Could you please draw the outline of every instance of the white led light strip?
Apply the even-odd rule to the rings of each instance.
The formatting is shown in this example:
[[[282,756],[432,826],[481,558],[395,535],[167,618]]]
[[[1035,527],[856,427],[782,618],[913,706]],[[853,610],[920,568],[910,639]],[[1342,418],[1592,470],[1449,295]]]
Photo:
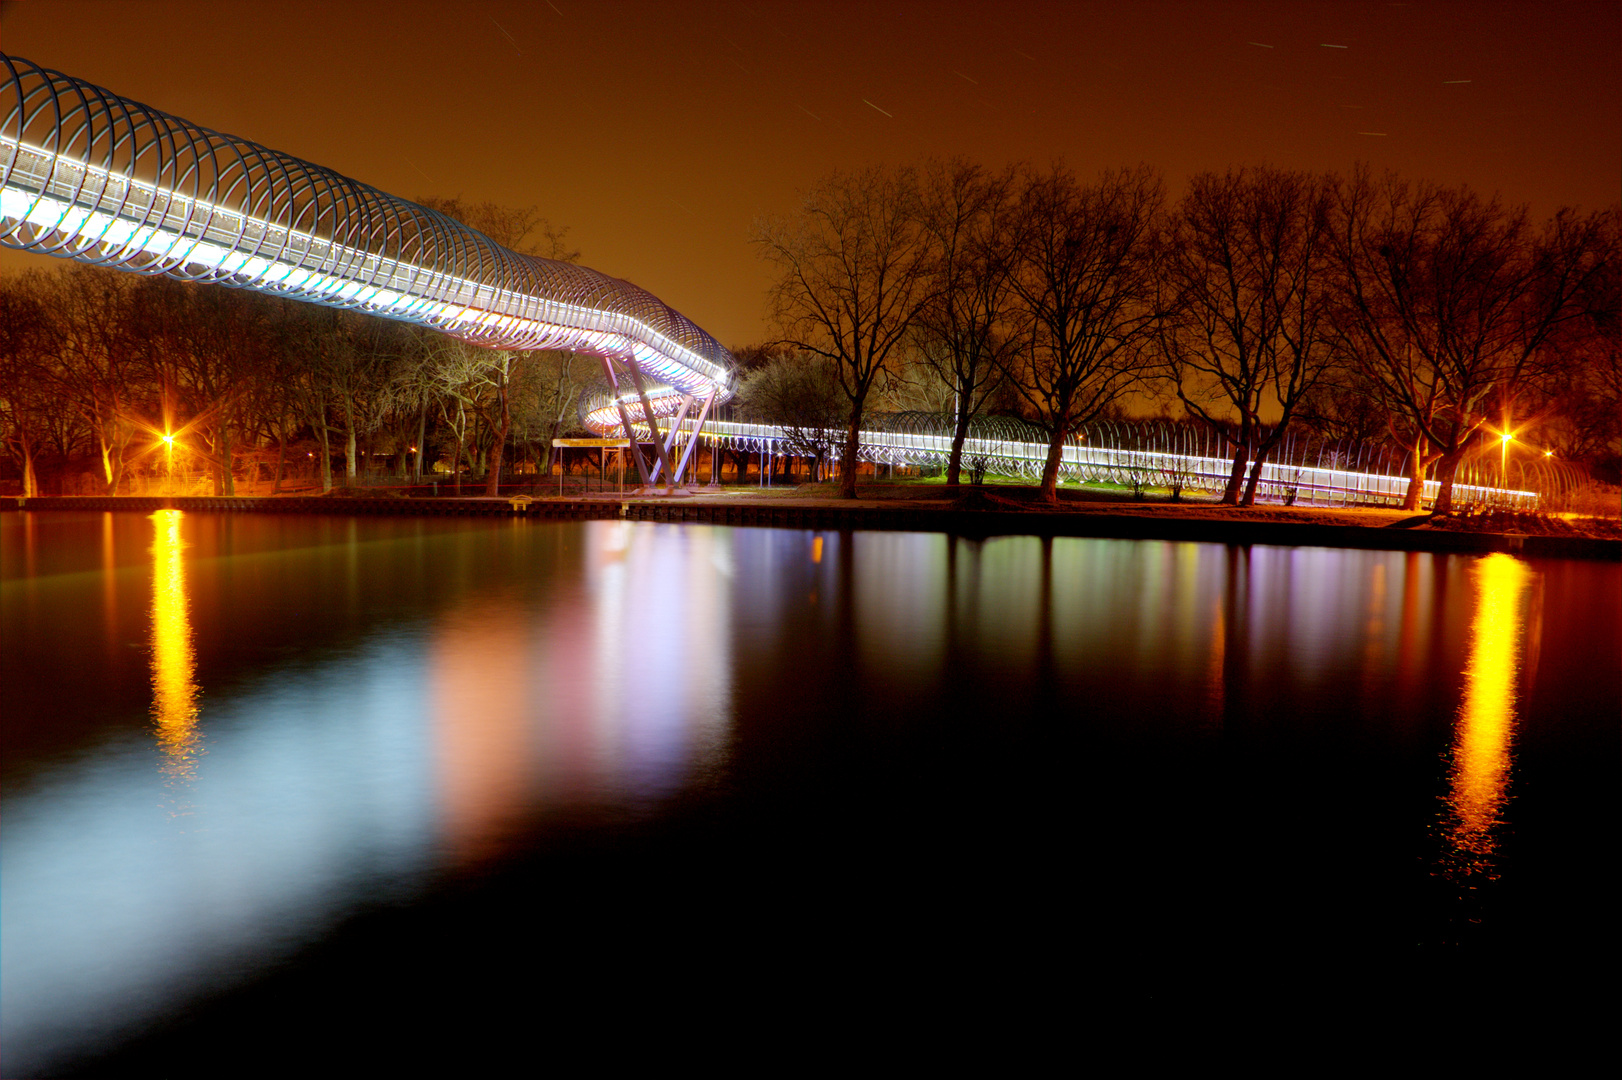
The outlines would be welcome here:
[[[1209,487],[1212,481],[1226,482],[1233,460],[1166,451],[1117,449],[1088,443],[1069,443],[1061,451],[1061,478],[1080,480],[1090,476],[1141,477],[1148,486],[1164,485],[1181,479],[1191,487]],[[1269,461],[1262,466],[1258,487],[1265,493],[1277,494],[1295,490],[1302,501],[1398,504],[1406,496],[1408,477]],[[879,464],[945,466],[950,455],[952,436],[908,431],[864,430],[860,436],[860,458]],[[961,459],[981,458],[993,466],[990,473],[1014,476],[1037,476],[1049,452],[1046,443],[1012,438],[966,438]],[[785,430],[775,425],[710,420],[704,425],[702,440],[755,452],[795,454]],[[1536,507],[1541,494],[1530,490],[1502,489],[1455,482],[1455,498],[1525,508]],[[586,417],[587,426],[602,433],[619,428],[618,406],[612,402],[595,407]],[[668,420],[679,411],[680,395],[667,391],[651,397],[656,417]],[[1439,480],[1424,481],[1424,498],[1433,500],[1440,490]],[[633,426],[643,439],[648,438],[646,423],[633,411]],[[619,399],[628,407],[637,403],[633,395]],[[692,423],[683,424],[684,437],[692,437]],[[842,442],[842,430],[831,441]],[[1195,477],[1207,482],[1199,484],[1189,482]]]

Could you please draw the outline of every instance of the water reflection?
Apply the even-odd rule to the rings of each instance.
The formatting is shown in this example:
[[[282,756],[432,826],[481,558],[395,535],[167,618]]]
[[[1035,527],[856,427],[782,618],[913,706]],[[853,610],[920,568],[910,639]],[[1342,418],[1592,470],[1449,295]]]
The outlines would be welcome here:
[[[1516,715],[1516,694],[1525,616],[1523,602],[1533,575],[1522,561],[1505,554],[1491,554],[1480,560],[1472,570],[1478,594],[1471,626],[1464,698],[1459,710],[1449,769],[1447,873],[1456,884],[1466,889],[1496,877],[1495,860],[1508,794],[1512,739]]]
[[[627,523],[357,521],[164,513],[145,518],[49,518],[34,559],[33,519],[0,517],[0,640],[6,648],[5,705],[63,745],[14,766],[0,839],[0,1042],[47,1064],[94,1040],[183,1009],[191,996],[282,963],[363,905],[407,900],[426,883],[503,857],[560,821],[580,832],[697,808],[745,839],[720,862],[742,866],[817,835],[888,871],[894,851],[990,844],[1092,831],[1168,866],[1199,850],[1163,859],[1168,828],[1238,810],[1281,885],[1301,888],[1302,849],[1332,850],[1354,877],[1420,878],[1429,906],[1440,882],[1415,871],[1435,820],[1439,755],[1451,761],[1442,839],[1469,875],[1499,856],[1513,746],[1576,710],[1558,695],[1578,632],[1615,657],[1614,567],[1551,570],[1542,698],[1528,686],[1542,625],[1539,578],[1515,559],[1030,537],[967,541],[932,534],[812,532]],[[82,657],[54,643],[94,640],[113,600],[122,602],[118,665],[84,678]],[[113,719],[71,744],[38,701]],[[1614,729],[1616,679],[1608,676],[1587,699]],[[182,831],[164,810],[178,789],[194,804]],[[207,687],[207,766],[199,769],[201,689]],[[1372,854],[1352,842],[1368,834],[1403,839]],[[873,791],[895,782],[895,821]],[[1028,821],[1001,807],[1057,806]],[[105,576],[121,565],[129,585],[121,598]],[[1227,883],[1241,897],[1255,882],[1239,875]],[[8,1076],[30,1060],[8,1049]],[[154,771],[154,734],[167,764]]]
[[[273,965],[362,904],[388,901],[437,874],[502,855],[537,814],[565,808],[643,814],[713,767],[726,751],[731,713],[733,530],[598,522],[565,528],[455,526],[440,534],[402,525],[402,537],[325,529],[326,522],[233,521],[235,552],[226,551],[219,519],[164,510],[151,517],[152,586],[143,721],[7,789],[0,876],[0,1004],[8,1075],[167,1012],[208,987]],[[100,575],[57,575],[52,624],[69,641],[102,619]],[[239,659],[209,684],[208,768],[201,768],[199,633],[237,648]],[[83,686],[82,708],[108,708],[65,657],[41,654],[49,664],[26,674],[63,694]],[[166,764],[155,777],[151,757],[154,733]],[[363,621],[367,611],[388,605],[392,616]]]
[[[469,595],[439,621],[427,649],[445,851],[459,863],[479,862],[500,855],[530,810],[565,803],[615,801],[631,807],[650,805],[677,789],[724,745],[730,710],[729,533],[693,526],[672,534],[623,522],[593,522],[584,526],[583,578],[569,581],[537,598],[516,590]]]
[[[185,550],[188,546],[182,537],[183,511],[165,508],[151,515],[154,525],[151,621],[151,675],[153,692],[152,709],[158,743],[167,758],[162,770],[175,787],[195,780],[198,758],[202,753],[201,738],[197,729],[199,689],[195,680],[195,655],[187,589]]]
[[[115,514],[109,511],[102,514],[101,557],[101,574],[103,589],[102,601],[104,641],[104,662],[110,665],[116,662],[118,649],[118,614],[117,591],[118,586]]]

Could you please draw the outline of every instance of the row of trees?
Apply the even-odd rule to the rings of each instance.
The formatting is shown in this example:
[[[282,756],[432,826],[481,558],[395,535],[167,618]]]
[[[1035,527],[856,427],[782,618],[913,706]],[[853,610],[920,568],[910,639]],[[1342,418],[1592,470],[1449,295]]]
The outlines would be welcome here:
[[[1064,167],[991,169],[956,160],[832,175],[814,187],[796,213],[758,222],[754,239],[777,273],[771,297],[783,345],[795,351],[746,384],[750,396],[784,422],[808,428],[785,400],[824,416],[833,400],[844,414],[842,494],[855,496],[857,432],[874,393],[922,369],[950,391],[956,432],[946,482],[959,483],[964,436],[976,414],[1010,398],[1048,437],[1043,493],[1053,499],[1064,444],[1133,391],[1175,398],[1189,417],[1224,433],[1234,456],[1224,501],[1251,503],[1261,467],[1293,421],[1337,434],[1389,438],[1410,451],[1409,507],[1417,508],[1427,470],[1441,480],[1438,509],[1449,509],[1454,472],[1462,459],[1537,422],[1541,446],[1592,459],[1622,452],[1618,210],[1581,215],[1567,208],[1536,227],[1526,212],[1470,191],[1358,171],[1348,177],[1252,167],[1196,176],[1180,201],[1168,205],[1162,179],[1150,168],[1112,170],[1085,181]]]
[[[842,454],[841,490],[855,494],[857,438],[868,408],[925,410],[950,416],[955,435],[947,483],[960,482],[963,441],[976,415],[1010,412],[1036,424],[1049,440],[1042,487],[1052,498],[1066,441],[1134,393],[1157,397],[1226,437],[1234,460],[1225,499],[1251,502],[1261,465],[1293,424],[1339,438],[1389,439],[1410,452],[1409,505],[1417,507],[1427,469],[1441,478],[1444,510],[1458,463],[1516,431],[1569,459],[1622,463],[1622,361],[1617,211],[1558,213],[1545,223],[1469,191],[1358,173],[1348,178],[1252,168],[1195,177],[1174,205],[1152,169],[1113,170],[1085,181],[1063,167],[994,169],[955,160],[829,176],[794,214],[760,222],[754,238],[779,272],[771,297],[782,340],[740,350],[743,409],[780,426],[817,473]],[[247,465],[280,479],[295,459],[311,462],[324,490],[359,477],[364,459],[388,459],[395,474],[419,479],[433,464],[484,479],[491,494],[513,449],[548,467],[551,439],[579,427],[581,401],[605,386],[596,360],[567,353],[487,351],[402,324],[240,291],[68,265],[60,274],[15,274],[0,281],[0,437],[32,495],[39,461],[93,460],[102,487],[111,493],[170,436],[211,470],[216,492],[231,493]],[[511,248],[571,260],[560,233],[531,211],[424,200]]]
[[[216,494],[232,494],[246,464],[271,472],[278,491],[294,456],[315,463],[323,491],[334,488],[333,460],[343,460],[343,482],[354,483],[367,457],[388,459],[396,476],[418,479],[441,458],[454,476],[482,477],[493,494],[508,446],[531,445],[545,465],[551,439],[579,427],[578,404],[603,382],[595,359],[564,352],[503,352],[476,348],[436,333],[359,314],[253,293],[69,264],[61,272],[12,275],[0,282],[0,436],[21,474],[25,495],[38,493],[37,463],[94,460],[107,493],[120,491],[127,469],[152,463],[152,452],[177,445],[212,472]],[[562,258],[576,257],[537,213],[430,199],[435,208],[467,221],[509,247]]]

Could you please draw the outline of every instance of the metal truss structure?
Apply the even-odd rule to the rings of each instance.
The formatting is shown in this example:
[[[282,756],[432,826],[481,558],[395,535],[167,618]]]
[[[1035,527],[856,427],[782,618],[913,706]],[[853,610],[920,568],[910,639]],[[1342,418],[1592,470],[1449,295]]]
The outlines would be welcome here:
[[[648,292],[630,283],[569,263],[518,254],[441,214],[248,140],[211,131],[20,58],[0,55],[0,245],[121,269],[251,289],[422,325],[475,344],[498,349],[570,349],[604,357],[610,381],[618,385],[611,359],[625,364],[637,385],[644,373],[688,396],[723,402],[731,395],[732,356],[711,337]]]
[[[494,349],[569,349],[602,357],[612,394],[593,404],[585,420],[599,433],[617,428],[655,446],[655,465],[633,455],[644,485],[682,479],[702,442],[772,457],[792,452],[788,434],[774,426],[708,419],[732,394],[733,358],[713,338],[643,289],[581,266],[514,253],[451,218],[246,139],[217,133],[28,61],[0,54],[0,245],[136,272],[249,289],[409,322]],[[1230,464],[1207,437],[1177,425],[1102,425],[1090,429],[1064,448],[1061,478],[1198,489],[1225,483]],[[1401,467],[1376,473],[1362,456],[1320,448],[1314,463],[1288,449],[1262,470],[1262,491],[1294,501],[1397,501],[1407,486]],[[907,413],[878,416],[860,440],[864,459],[883,466],[943,467],[951,450],[949,419],[935,414]],[[1016,419],[976,420],[964,450],[969,471],[1037,479],[1048,451],[1040,431]],[[1463,485],[1462,498],[1525,505],[1538,495],[1499,487]]]
[[[1115,484],[1125,487],[1220,492],[1228,482],[1233,460],[1214,433],[1169,421],[1105,421],[1089,424],[1063,447],[1059,474],[1062,481]],[[1289,439],[1262,468],[1257,492],[1289,503],[1324,505],[1401,505],[1407,490],[1406,459],[1360,441]],[[861,436],[860,459],[875,465],[944,470],[951,453],[952,418],[941,413],[906,412],[872,414]],[[963,466],[966,472],[1039,481],[1048,453],[1046,437],[1034,424],[1012,417],[979,417],[972,422],[964,447]],[[770,459],[801,454],[786,431],[774,425],[716,420],[703,427],[680,420],[659,424],[659,442],[682,449],[682,461],[690,460],[695,447],[703,443]],[[1540,492],[1506,486],[1496,474],[1496,464],[1465,463],[1456,478],[1453,497],[1460,502],[1525,510],[1537,507]],[[1524,486],[1546,487],[1554,478],[1522,470],[1513,477]],[[607,425],[611,403],[599,400],[587,419],[598,426]],[[1440,487],[1438,480],[1426,480],[1422,497],[1434,501]],[[646,423],[633,424],[637,439],[653,441]],[[655,403],[656,414],[670,417],[676,410]],[[828,434],[827,441],[842,445],[843,431]]]

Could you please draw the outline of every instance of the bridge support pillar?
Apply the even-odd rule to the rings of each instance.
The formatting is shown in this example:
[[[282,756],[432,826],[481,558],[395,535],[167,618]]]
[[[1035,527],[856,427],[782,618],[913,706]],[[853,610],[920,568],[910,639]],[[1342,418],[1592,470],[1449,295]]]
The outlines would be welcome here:
[[[664,444],[659,438],[654,412],[645,390],[640,371],[633,355],[627,353],[623,358],[631,374],[633,383],[640,399],[657,455],[667,480],[667,491],[673,491],[673,481],[671,475],[669,456]]]
[[[693,399],[690,395],[683,394],[681,409],[672,422],[663,443],[666,456],[673,449],[680,427],[690,409]],[[660,476],[663,463],[666,458],[661,458],[661,461],[654,465],[652,473],[652,481],[657,482]],[[671,483],[679,483],[681,479],[681,469],[679,465],[673,473],[669,474]]]
[[[676,482],[680,482],[682,476],[699,442],[699,437],[711,406],[715,397],[713,389],[705,399],[696,423],[692,439],[686,445],[680,460],[673,475]],[[684,403],[683,414],[687,411]]]
[[[646,487],[650,483],[648,469],[639,448],[628,411],[619,397],[618,379],[609,356],[605,355],[601,356],[606,376],[620,416],[626,437],[629,443],[628,447],[636,466],[642,486]],[[653,436],[657,439],[656,431]]]

